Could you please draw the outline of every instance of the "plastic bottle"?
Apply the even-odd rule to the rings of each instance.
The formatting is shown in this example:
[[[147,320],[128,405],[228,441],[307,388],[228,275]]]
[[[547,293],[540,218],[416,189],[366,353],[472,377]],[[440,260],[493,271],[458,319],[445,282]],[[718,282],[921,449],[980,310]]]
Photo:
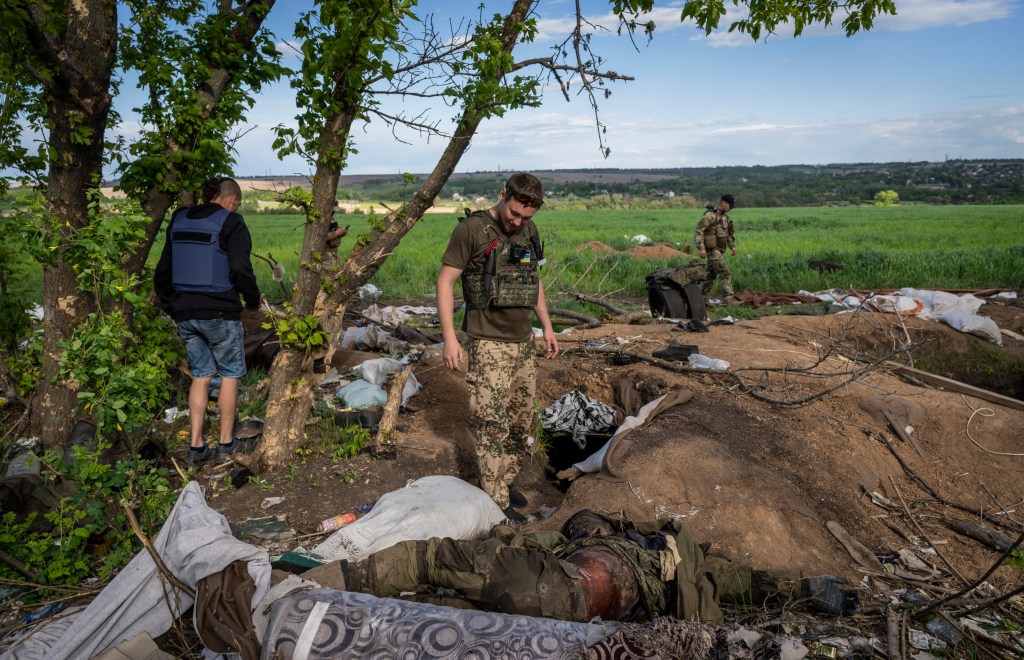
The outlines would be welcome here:
[[[351,512],[322,520],[317,526],[317,531],[320,532],[332,531],[348,525],[356,520],[355,514]]]
[[[731,370],[731,366],[727,361],[708,357],[698,353],[695,353],[688,356],[688,360],[689,364],[692,368],[713,371],[727,371]]]

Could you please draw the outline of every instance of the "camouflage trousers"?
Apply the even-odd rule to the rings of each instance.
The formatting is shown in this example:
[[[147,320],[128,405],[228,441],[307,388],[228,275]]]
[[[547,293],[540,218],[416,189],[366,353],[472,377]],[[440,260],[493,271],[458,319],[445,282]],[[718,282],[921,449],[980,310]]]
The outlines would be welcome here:
[[[509,546],[504,539],[492,537],[481,541],[436,538],[418,541],[404,541],[371,555],[363,561],[348,564],[344,570],[346,590],[393,598],[420,591],[412,600],[456,607],[471,607],[488,611],[582,622],[587,621],[587,596],[575,567],[559,560],[554,553],[535,548]]]
[[[470,339],[467,347],[468,363],[467,383],[470,415],[474,429],[481,487],[502,509],[509,505],[508,489],[518,473],[526,447],[526,441],[533,429],[535,412],[534,407],[537,369],[535,340],[532,336],[525,341],[517,343]]]
[[[730,271],[721,250],[715,249],[707,251],[707,278],[702,288],[702,293],[706,296],[711,292],[716,276],[721,282],[721,287],[725,296],[733,296],[734,293]]]

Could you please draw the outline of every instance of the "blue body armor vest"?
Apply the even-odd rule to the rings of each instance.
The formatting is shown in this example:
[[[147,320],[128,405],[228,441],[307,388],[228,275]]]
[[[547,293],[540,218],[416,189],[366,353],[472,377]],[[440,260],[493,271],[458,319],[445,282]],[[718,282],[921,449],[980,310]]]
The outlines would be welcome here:
[[[234,286],[230,279],[230,267],[228,253],[219,246],[219,235],[230,212],[222,209],[204,218],[189,218],[186,211],[182,211],[174,218],[171,236],[173,251],[172,278],[174,291],[211,292],[224,292],[232,290]]]

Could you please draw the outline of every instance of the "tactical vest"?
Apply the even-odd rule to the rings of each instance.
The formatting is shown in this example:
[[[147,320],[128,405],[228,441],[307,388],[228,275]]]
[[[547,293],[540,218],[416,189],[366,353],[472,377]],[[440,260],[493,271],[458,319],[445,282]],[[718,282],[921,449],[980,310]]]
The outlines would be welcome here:
[[[223,292],[231,290],[234,286],[230,279],[230,267],[228,253],[220,247],[219,235],[230,212],[222,208],[205,218],[189,218],[185,209],[174,216],[171,234],[173,260],[172,265],[172,280],[174,291],[211,292]]]
[[[705,248],[709,250],[717,249],[724,250],[728,247],[728,239],[734,234],[733,224],[731,220],[725,215],[726,221],[722,222],[720,217],[713,207],[709,207],[708,211],[714,212],[716,217],[716,222],[706,230],[703,236]]]
[[[524,243],[515,243],[508,240],[500,231],[495,220],[488,213],[480,211],[459,220],[478,222],[489,245],[483,264],[477,268],[464,270],[461,277],[464,298],[468,309],[475,310],[485,309],[492,305],[496,307],[532,307],[537,304],[539,296],[539,263],[543,257],[535,225],[530,221],[525,222],[529,241]]]

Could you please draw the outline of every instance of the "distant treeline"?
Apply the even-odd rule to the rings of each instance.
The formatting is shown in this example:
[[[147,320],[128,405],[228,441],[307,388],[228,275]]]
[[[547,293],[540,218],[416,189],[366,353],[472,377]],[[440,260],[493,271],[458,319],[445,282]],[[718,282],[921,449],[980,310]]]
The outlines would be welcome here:
[[[878,191],[895,190],[901,202],[939,204],[1024,204],[1024,159],[1002,160],[950,160],[942,162],[916,162],[765,166],[742,166],[631,170],[611,169],[534,171],[544,182],[548,195],[558,201],[577,202],[598,196],[612,196],[627,205],[648,206],[646,200],[659,200],[667,207],[688,206],[681,198],[694,198],[699,205],[718,199],[725,191],[735,195],[739,206],[758,207],[780,207],[871,204]],[[478,195],[493,199],[510,172],[481,172],[455,175],[444,188],[438,201],[448,203],[456,194],[469,200]],[[383,177],[353,184],[342,181],[339,197],[362,199],[402,199],[411,195],[410,186],[398,177]]]

